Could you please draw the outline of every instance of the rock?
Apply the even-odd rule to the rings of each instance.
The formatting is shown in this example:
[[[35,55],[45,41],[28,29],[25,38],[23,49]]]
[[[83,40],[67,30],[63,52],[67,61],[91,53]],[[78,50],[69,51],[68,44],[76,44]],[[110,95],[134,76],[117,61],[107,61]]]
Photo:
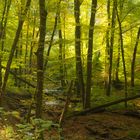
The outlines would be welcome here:
[[[56,106],[60,104],[60,102],[58,101],[47,101],[46,100],[45,105],[50,106]]]
[[[61,87],[57,87],[59,88],[51,89],[44,89],[43,92],[47,95],[51,95],[49,96],[53,95],[51,96],[55,95],[62,94],[64,93],[64,89]]]

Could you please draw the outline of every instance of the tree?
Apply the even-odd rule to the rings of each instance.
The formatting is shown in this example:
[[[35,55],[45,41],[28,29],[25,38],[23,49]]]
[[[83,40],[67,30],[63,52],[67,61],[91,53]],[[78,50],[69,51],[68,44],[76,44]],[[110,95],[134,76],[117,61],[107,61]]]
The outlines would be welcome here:
[[[118,50],[117,59],[116,64],[117,62],[116,66],[115,77],[115,81],[117,82],[121,81],[119,79],[119,73],[120,59],[120,36],[118,39]],[[121,17],[123,12],[124,0],[119,0],[118,5],[119,13],[120,18]]]
[[[86,84],[86,88],[85,103],[85,108],[89,108],[90,106],[91,86],[92,69],[92,61],[93,45],[93,36],[94,28],[95,20],[95,16],[97,4],[97,0],[92,0],[91,11],[90,23],[89,27],[88,46],[87,61],[87,75]]]
[[[46,32],[46,23],[47,11],[45,5],[45,0],[39,0],[40,17],[40,30],[39,41],[38,48],[36,53],[37,59],[37,82],[36,97],[36,116],[37,118],[41,118],[42,112],[41,114],[42,110],[42,103],[43,87],[44,71],[43,72],[44,59],[44,55],[43,57],[44,51],[45,38]]]
[[[81,96],[82,94],[82,99],[83,105],[84,107],[85,97],[85,89],[83,75],[83,69],[81,55],[81,32],[80,17],[80,4],[81,6],[80,0],[74,0],[74,7],[75,23],[76,23],[75,30],[75,47],[76,63],[76,86],[78,94],[80,93]]]
[[[107,19],[108,23],[107,24],[106,37],[106,41],[105,56],[105,72],[104,79],[105,85],[105,89],[107,89],[109,83],[108,82],[108,78],[109,74],[108,76],[109,71],[108,73],[109,65],[109,57],[110,51],[109,53],[110,43],[110,25],[111,21],[110,23],[111,18],[110,7],[110,0],[107,0]],[[106,93],[107,95],[107,90]]]
[[[122,30],[122,23],[119,16],[117,8],[117,4],[116,2],[115,7],[117,16],[119,27],[120,42],[120,44],[122,57],[123,69],[124,76],[125,86],[124,84],[125,92],[125,97],[126,99],[128,95],[126,94],[128,94],[127,91],[128,93],[127,88],[127,77],[126,68],[125,61],[124,50],[123,41],[123,37],[122,33],[123,35]],[[125,107],[127,107],[127,101],[125,101]]]
[[[31,0],[27,0],[26,5],[24,11],[20,17],[19,18],[18,26],[14,40],[12,46],[9,57],[7,64],[5,73],[4,78],[3,84],[2,85],[1,94],[4,94],[5,92],[5,90],[9,74],[10,68],[14,54],[15,50],[16,50],[17,44],[19,39],[23,24],[25,20],[25,17],[27,13],[30,6]]]
[[[113,57],[113,53],[114,39],[115,28],[116,14],[115,8],[116,4],[116,0],[114,0],[113,3],[112,15],[111,22],[110,37],[109,42],[111,43],[107,43],[108,45],[106,46],[110,48],[108,49],[109,53],[109,64],[108,75],[108,79],[106,80],[108,80],[107,84],[106,93],[107,96],[110,96],[112,81],[112,67]],[[108,19],[109,21],[109,16]]]
[[[137,48],[139,42],[140,34],[140,28],[139,26],[138,31],[136,41],[134,48],[132,60],[131,65],[131,87],[134,87],[134,82],[135,72],[134,74],[135,66],[135,62],[136,58]]]
[[[60,74],[61,86],[64,87],[65,87],[66,84],[64,78],[64,63],[63,60],[64,62],[63,53],[64,53],[63,50],[64,52],[63,45],[64,44],[63,41],[64,43],[62,35],[61,23],[61,19],[60,18],[61,18],[59,14],[59,20],[58,19],[59,23],[59,27],[60,25],[59,30],[59,54],[60,68]]]
[[[8,0],[6,0],[4,3],[4,7],[2,17],[0,24],[0,39],[1,47],[1,51],[4,51],[4,41],[6,37],[6,33],[7,21],[8,16],[11,4],[11,0],[6,1]],[[0,87],[2,87],[2,65],[1,67],[2,63],[2,56],[0,56]]]
[[[59,2],[57,4],[57,9],[55,17],[54,25],[53,30],[50,41],[49,46],[47,52],[46,58],[44,64],[44,70],[45,72],[47,67],[48,61],[48,57],[49,57],[52,46],[54,37],[55,36],[55,32],[57,27],[58,22],[58,18],[60,14],[60,8],[59,10],[60,6],[61,0],[59,0]]]

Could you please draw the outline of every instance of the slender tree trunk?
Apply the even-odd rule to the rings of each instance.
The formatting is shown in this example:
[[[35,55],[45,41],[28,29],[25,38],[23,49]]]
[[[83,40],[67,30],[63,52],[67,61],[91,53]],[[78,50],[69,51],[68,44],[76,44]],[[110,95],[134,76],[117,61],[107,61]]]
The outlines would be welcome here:
[[[112,15],[111,24],[111,28],[110,39],[109,54],[109,64],[108,77],[108,81],[107,85],[106,94],[108,96],[110,96],[111,92],[112,78],[112,68],[113,56],[113,52],[114,40],[115,26],[116,16],[115,7],[116,3],[115,0],[113,1],[113,5]]]
[[[2,18],[0,24],[0,37],[1,51],[5,50],[4,49],[4,44],[6,36],[6,34],[7,20],[8,16],[11,4],[11,0],[7,1],[8,0],[5,0],[5,3],[3,11]],[[2,56],[0,56],[0,89],[2,86],[2,68],[1,63],[2,65]]]
[[[58,19],[59,23],[59,27],[60,25],[59,30],[59,55],[60,69],[60,74],[61,86],[64,87],[65,87],[64,74],[64,68],[63,55],[63,40],[61,27],[61,23],[60,14],[59,15],[59,21]]]
[[[63,48],[63,61],[64,69],[64,73],[65,85],[66,83],[67,70],[66,65],[65,59],[66,53],[65,55],[66,49],[65,50],[66,42],[65,44],[66,36],[66,29],[65,31],[66,27],[66,21],[65,12],[64,14],[64,18],[63,21],[64,19],[63,23],[64,21],[63,32],[64,37]]]
[[[124,86],[125,90],[125,97],[126,99],[128,94],[127,91],[127,76],[126,71],[125,60],[124,51],[123,40],[122,27],[121,21],[119,15],[117,8],[117,3],[115,7],[116,8],[116,12],[119,26],[119,31],[120,39],[120,43],[122,58],[123,65],[123,69],[125,84],[125,88]],[[127,107],[127,100],[125,103],[125,107]]]
[[[108,15],[107,19],[108,21],[106,35],[106,42],[105,57],[105,70],[104,79],[105,85],[105,89],[107,89],[108,85],[108,76],[109,62],[109,55],[110,41],[110,23],[111,19],[110,6],[110,0],[107,0],[107,17]]]
[[[15,59],[16,63],[17,63],[21,64],[20,59],[21,56],[22,58],[21,48],[22,50],[22,32],[20,35],[19,43],[18,41],[16,49],[14,55],[14,56],[16,60]],[[18,68],[17,65],[15,69],[14,67],[14,73],[20,77],[21,77],[21,73],[22,75],[21,71],[21,67],[20,64]],[[18,77],[14,77],[15,79],[14,84],[16,87],[20,87],[21,85],[20,86],[21,82],[21,81],[16,78]]]
[[[36,99],[36,116],[37,118],[41,118],[42,114],[42,103],[43,87],[43,80],[44,74],[43,69],[44,55],[43,57],[44,51],[45,38],[46,32],[46,20],[47,14],[45,4],[45,0],[39,0],[40,17],[40,30],[39,43],[36,55],[37,55],[37,84]]]
[[[119,73],[120,59],[120,38],[119,40],[118,51],[117,62],[116,67],[115,78],[116,82],[119,82]]]
[[[33,25],[32,36],[32,40],[34,41],[31,41],[30,49],[29,56],[29,74],[33,73],[32,72],[32,64],[33,58],[33,54],[35,43],[35,41],[33,40],[37,39],[37,38],[39,34],[39,30],[36,35],[35,29],[36,31],[36,16],[34,15]],[[34,14],[35,14],[35,13],[34,12]]]
[[[24,65],[25,63],[24,74],[26,75],[28,70],[25,68],[29,65],[27,63],[28,61],[28,54],[29,46],[28,48],[29,42],[29,32],[30,26],[29,28],[29,23],[27,23],[27,27],[26,30],[27,28],[26,35],[26,45],[24,59]],[[30,14],[28,14],[28,20],[30,18]],[[27,87],[25,83],[24,87],[25,85],[25,89]],[[26,76],[25,79],[26,81]]]
[[[137,35],[136,42],[134,48],[132,60],[131,65],[131,87],[134,87],[134,83],[135,73],[134,74],[135,67],[135,63],[137,50],[138,45],[140,36],[140,27],[139,27]]]
[[[19,58],[22,57],[23,53],[22,48],[23,50],[22,40],[23,42],[23,33],[21,31],[20,37],[19,50]],[[21,67],[22,63],[20,60],[19,64],[20,62],[19,67],[18,75],[21,77],[22,75],[22,65]],[[21,81],[18,80],[18,87],[21,87]]]
[[[17,45],[14,55],[15,60],[16,58],[16,62],[17,64],[18,56],[19,46],[18,42]],[[18,86],[18,82],[17,77],[14,77],[14,86],[18,87],[16,86]],[[18,68],[16,68],[18,67],[14,68],[14,72],[17,76],[18,74]]]
[[[28,41],[29,35],[29,24],[27,24],[27,28],[26,37],[26,42],[25,55],[24,62],[26,67],[27,63],[28,51],[28,46],[29,42],[28,44],[29,39]],[[26,75],[26,70],[25,73]]]
[[[84,100],[85,94],[85,89],[83,75],[83,69],[81,57],[81,32],[80,17],[80,1],[78,0],[74,0],[74,5],[75,21],[76,25],[75,30],[75,47],[76,63],[76,76],[78,81],[75,83],[77,83],[76,87],[77,85],[77,90],[79,93],[77,94],[81,93],[79,94],[83,96],[82,97],[83,106],[84,108],[84,104],[85,100],[84,102],[85,98]],[[81,91],[78,91],[79,90]]]
[[[58,22],[59,13],[61,13],[59,11],[61,10],[59,9],[60,7],[61,0],[59,0],[58,4],[57,5],[57,10],[55,18],[55,21],[53,30],[50,41],[48,49],[46,58],[44,64],[44,72],[45,72],[47,67],[48,61],[48,57],[49,57],[52,46],[53,41],[56,29]]]
[[[91,11],[91,15],[89,29],[89,35],[88,46],[87,61],[87,72],[86,87],[85,102],[85,108],[90,108],[90,101],[91,89],[91,85],[92,69],[92,61],[93,45],[93,36],[94,28],[95,20],[95,16],[97,4],[97,0],[92,0]]]
[[[120,45],[120,37],[119,35],[118,44],[118,51],[117,62],[116,69],[115,78],[116,82],[119,82],[119,73],[120,59],[120,48],[121,50]],[[119,0],[118,7],[119,5],[119,16],[121,17],[123,9],[124,4],[124,0]]]
[[[2,85],[2,55],[0,55],[0,88]],[[1,43],[3,31],[3,25],[1,21],[0,23],[0,43]]]
[[[14,54],[16,48],[19,38],[22,28],[24,22],[24,18],[22,16],[19,20],[18,26],[14,40],[12,46],[8,61],[6,67],[5,76],[4,74],[4,79],[2,87],[2,93],[0,94],[4,94],[5,92],[5,90],[9,74],[10,68]],[[25,9],[23,15],[25,17],[30,6],[31,0],[27,0]]]
[[[5,41],[4,40],[6,36],[6,32],[7,22],[8,17],[11,5],[11,0],[7,0],[9,1],[5,0],[7,1],[7,5],[6,3],[7,6],[5,15],[3,17],[3,28],[2,41],[2,52],[4,49],[4,43]],[[5,17],[5,18],[4,19],[4,17]]]

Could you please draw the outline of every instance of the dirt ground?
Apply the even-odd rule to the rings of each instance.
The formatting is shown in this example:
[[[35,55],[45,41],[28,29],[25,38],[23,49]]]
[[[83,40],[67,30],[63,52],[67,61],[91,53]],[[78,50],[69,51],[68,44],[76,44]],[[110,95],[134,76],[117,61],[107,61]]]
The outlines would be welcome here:
[[[63,125],[63,135],[65,140],[140,140],[140,118],[136,117],[129,116],[123,115],[119,113],[118,113],[105,112],[101,113],[92,114],[84,116],[79,116],[71,118],[65,121]]]
[[[137,113],[129,110],[130,111],[124,111],[118,110],[113,112],[105,110],[105,111],[98,113],[91,113],[87,115],[75,116],[69,118],[65,118],[65,119],[62,125],[62,130],[61,128],[58,132],[58,128],[53,128],[49,131],[46,130],[44,134],[45,138],[45,140],[140,140],[140,114],[137,110]],[[61,113],[63,108],[58,106],[54,107],[55,106],[48,108],[48,105],[44,111],[44,116],[45,120],[53,120],[54,122],[58,122]],[[10,115],[10,119],[5,123],[9,124],[13,124],[12,126],[19,122],[19,120],[12,119]],[[0,124],[1,128],[3,128],[3,123],[5,122],[1,122],[3,120],[0,120]],[[9,140],[15,140],[13,139],[6,139]],[[1,132],[3,130],[1,129],[0,129]]]

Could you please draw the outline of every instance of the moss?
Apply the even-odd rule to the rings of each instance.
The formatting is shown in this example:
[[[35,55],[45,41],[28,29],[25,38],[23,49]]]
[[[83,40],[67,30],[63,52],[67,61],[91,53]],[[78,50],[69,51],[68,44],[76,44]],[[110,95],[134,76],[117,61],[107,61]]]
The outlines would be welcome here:
[[[138,138],[140,136],[140,132],[135,130],[132,130],[128,132],[128,137],[133,138]]]

